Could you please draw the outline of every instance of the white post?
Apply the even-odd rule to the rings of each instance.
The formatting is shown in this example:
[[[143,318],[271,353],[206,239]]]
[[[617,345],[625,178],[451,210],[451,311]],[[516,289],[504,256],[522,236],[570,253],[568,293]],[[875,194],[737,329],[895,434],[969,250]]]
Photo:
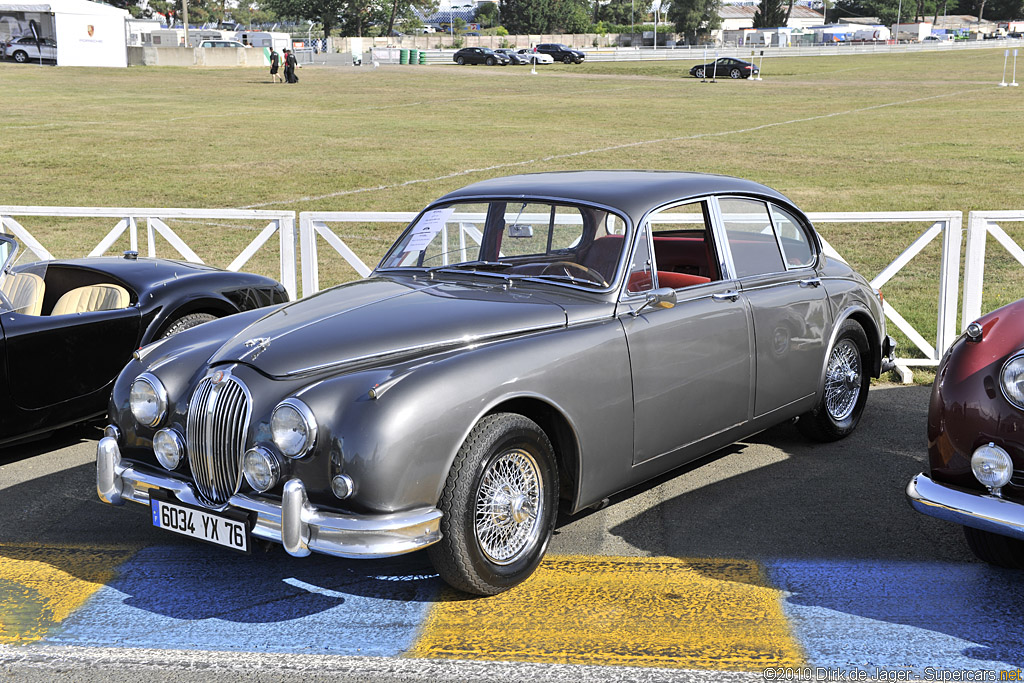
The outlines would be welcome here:
[[[1005,80],[1005,74],[1009,55],[1009,51],[1008,49],[1004,51],[1004,60],[1003,75],[1002,80],[999,84],[1000,87],[1005,87],[1009,85]]]
[[[1013,58],[1012,80],[1010,86],[1017,87],[1020,85],[1016,81],[1016,62],[1018,53],[1018,49],[1014,49],[1013,54],[1014,60]]]

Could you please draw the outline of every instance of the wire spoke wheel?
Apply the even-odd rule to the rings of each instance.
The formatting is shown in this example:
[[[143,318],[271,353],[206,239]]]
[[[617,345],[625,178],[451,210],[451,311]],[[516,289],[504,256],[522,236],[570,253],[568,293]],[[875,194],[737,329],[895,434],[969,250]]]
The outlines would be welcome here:
[[[830,416],[837,421],[845,420],[852,414],[860,395],[863,369],[861,365],[860,353],[855,343],[849,339],[843,339],[834,349],[830,357],[825,381],[825,406]]]
[[[540,528],[539,522],[543,511],[543,486],[537,462],[529,453],[521,449],[513,449],[496,457],[489,465],[481,478],[476,498],[474,524],[475,536],[481,550],[488,559],[496,564],[506,565],[515,561],[526,551],[532,548],[539,534]]]

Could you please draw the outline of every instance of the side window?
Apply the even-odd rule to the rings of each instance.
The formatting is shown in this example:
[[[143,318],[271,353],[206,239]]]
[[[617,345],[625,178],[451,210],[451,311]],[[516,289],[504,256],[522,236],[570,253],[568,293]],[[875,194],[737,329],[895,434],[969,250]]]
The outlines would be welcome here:
[[[629,271],[629,278],[627,286],[627,293],[639,293],[654,289],[653,274],[653,261],[650,252],[648,234],[648,227],[645,223],[640,236],[638,244],[633,256]]]
[[[779,235],[787,265],[791,267],[804,267],[812,265],[814,260],[814,255],[808,236],[797,220],[792,214],[772,203],[771,209],[776,228]]]
[[[737,198],[720,198],[719,204],[737,276],[742,277],[787,271],[774,232],[766,203],[761,201]]]
[[[670,207],[658,211],[649,218],[653,237],[654,261],[659,287],[671,287],[676,289],[719,279],[718,270],[706,201],[696,201]]]

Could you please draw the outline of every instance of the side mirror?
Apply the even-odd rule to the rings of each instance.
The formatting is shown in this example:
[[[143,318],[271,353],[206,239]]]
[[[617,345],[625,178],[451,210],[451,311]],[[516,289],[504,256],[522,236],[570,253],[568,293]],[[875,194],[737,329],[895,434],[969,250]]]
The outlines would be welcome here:
[[[676,293],[674,289],[667,287],[662,287],[646,293],[645,303],[632,312],[633,317],[638,316],[646,307],[652,307],[669,309],[674,307],[677,302]]]

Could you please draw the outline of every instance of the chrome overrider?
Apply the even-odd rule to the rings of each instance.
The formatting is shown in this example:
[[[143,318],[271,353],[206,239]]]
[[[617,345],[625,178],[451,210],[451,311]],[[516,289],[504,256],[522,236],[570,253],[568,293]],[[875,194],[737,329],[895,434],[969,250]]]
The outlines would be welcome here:
[[[435,508],[421,508],[404,512],[375,515],[361,515],[337,513],[318,509],[309,502],[304,484],[298,478],[285,482],[281,503],[253,498],[242,494],[233,495],[226,506],[255,513],[252,536],[281,544],[290,555],[302,557],[314,552],[348,558],[382,558],[411,552],[440,541],[439,521],[443,514]],[[97,491],[101,500],[112,505],[123,505],[125,500],[149,506],[151,488],[158,488],[171,492],[183,503],[202,506],[188,482],[140,470],[122,462],[118,442],[113,437],[103,437],[97,446]]]
[[[962,489],[936,482],[922,472],[911,480],[906,491],[910,504],[918,512],[947,521],[1009,537],[1024,540],[1024,505],[984,493]]]

